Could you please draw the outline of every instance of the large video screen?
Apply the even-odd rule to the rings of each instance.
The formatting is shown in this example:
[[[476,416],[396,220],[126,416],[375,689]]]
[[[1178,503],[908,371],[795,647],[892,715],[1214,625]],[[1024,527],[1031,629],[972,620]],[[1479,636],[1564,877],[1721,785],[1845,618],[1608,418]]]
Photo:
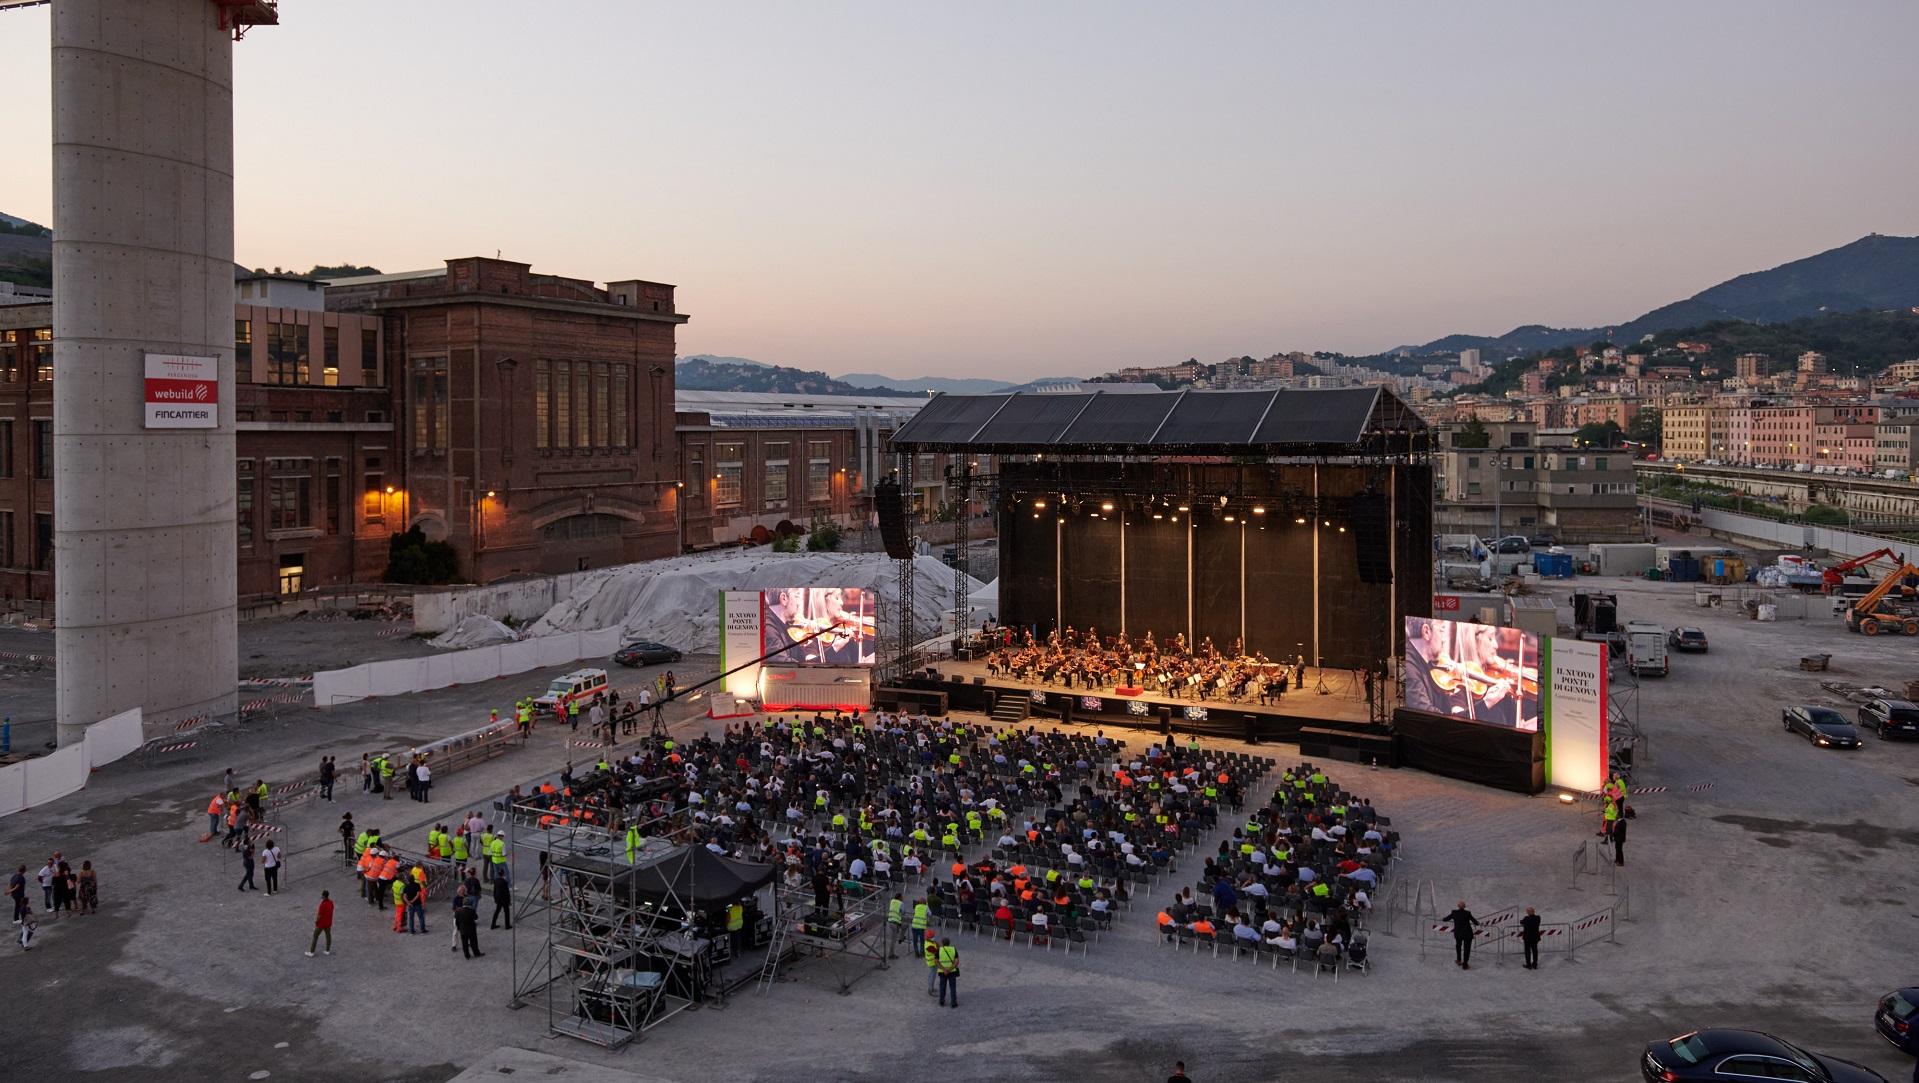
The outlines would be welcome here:
[[[1402,685],[1406,709],[1531,732],[1539,730],[1540,645],[1537,637],[1514,628],[1417,617],[1406,617]]]
[[[762,653],[772,654],[767,664],[852,666],[876,664],[877,654],[873,593],[860,587],[796,588],[770,590],[763,592]]]

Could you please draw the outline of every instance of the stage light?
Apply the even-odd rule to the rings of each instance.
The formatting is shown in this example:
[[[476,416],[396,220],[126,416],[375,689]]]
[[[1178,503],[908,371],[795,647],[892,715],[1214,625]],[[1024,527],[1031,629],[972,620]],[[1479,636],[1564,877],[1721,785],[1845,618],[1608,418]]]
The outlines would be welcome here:
[[[1558,799],[1561,803],[1570,805],[1575,803],[1576,799],[1571,793],[1562,792],[1558,795]]]
[[[1235,516],[1229,513],[1224,516],[1224,521],[1230,523],[1235,521]]]
[[[1338,527],[1338,532],[1345,533],[1347,528],[1343,525]]]
[[[1307,521],[1304,516],[1299,516],[1295,518],[1296,524],[1304,525]]]
[[[1180,504],[1176,510],[1181,513],[1185,513],[1190,510],[1189,506],[1185,504]]]
[[[1178,522],[1178,515],[1172,516],[1170,521],[1175,523]]]
[[[1152,517],[1156,520],[1162,520],[1164,517],[1162,513],[1155,513]]]
[[[1322,523],[1323,526],[1329,527],[1332,525],[1329,520],[1323,520]]]
[[[1036,500],[1034,504],[1034,508],[1042,509],[1046,508],[1046,501],[1042,500]]]
[[[1229,502],[1229,498],[1224,495],[1218,496],[1218,501],[1221,507],[1226,506]]]
[[[1252,508],[1252,513],[1255,515],[1265,515],[1266,509],[1262,506],[1257,506],[1257,505]]]
[[[1105,512],[1110,512],[1114,510],[1114,504],[1109,501],[1101,503],[1101,510]]]

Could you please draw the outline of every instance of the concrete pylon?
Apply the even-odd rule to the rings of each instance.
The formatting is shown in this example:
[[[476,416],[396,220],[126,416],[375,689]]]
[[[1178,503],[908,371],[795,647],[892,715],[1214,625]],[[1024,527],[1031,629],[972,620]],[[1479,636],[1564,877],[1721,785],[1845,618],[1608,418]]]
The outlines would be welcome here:
[[[149,725],[236,708],[237,668],[235,496],[232,43],[207,0],[60,0],[52,6],[54,213],[54,496],[58,742],[62,747],[81,739],[87,725],[131,707],[142,707]],[[205,428],[148,427],[147,355],[216,358],[217,384],[187,394],[214,392],[218,406]]]

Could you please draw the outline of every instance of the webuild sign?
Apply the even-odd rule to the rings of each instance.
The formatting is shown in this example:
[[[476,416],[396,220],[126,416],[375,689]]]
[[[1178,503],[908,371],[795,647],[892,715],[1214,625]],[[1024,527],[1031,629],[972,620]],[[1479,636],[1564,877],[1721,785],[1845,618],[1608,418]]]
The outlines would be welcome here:
[[[752,665],[761,655],[763,600],[761,592],[754,590],[722,590],[720,594],[721,668],[723,675],[737,667],[746,667],[725,677],[722,689],[742,699],[752,699],[758,697],[759,665]]]
[[[153,354],[144,354],[145,370],[144,376],[145,428],[216,428],[218,423],[218,358],[183,355]]]
[[[1549,675],[1546,748],[1548,784],[1581,792],[1597,792],[1604,783],[1609,754],[1608,715],[1607,648],[1604,643],[1554,637],[1548,640],[1546,671]]]

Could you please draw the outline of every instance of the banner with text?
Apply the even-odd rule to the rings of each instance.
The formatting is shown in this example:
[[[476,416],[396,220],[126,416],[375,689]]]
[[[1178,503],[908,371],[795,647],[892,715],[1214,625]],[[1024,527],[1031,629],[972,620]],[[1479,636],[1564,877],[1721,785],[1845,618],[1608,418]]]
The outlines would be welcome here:
[[[756,660],[762,655],[762,619],[764,602],[760,590],[722,590],[720,594],[720,617],[721,631],[720,654],[722,673]],[[748,665],[738,672],[725,676],[723,688],[725,692],[742,699],[757,699],[760,666]]]
[[[218,423],[218,357],[148,353],[144,355],[144,384],[145,428],[216,428]]]
[[[1580,792],[1597,792],[1604,784],[1608,763],[1607,644],[1555,637],[1547,641],[1547,662],[1544,668],[1549,676],[1546,707],[1548,784]]]

